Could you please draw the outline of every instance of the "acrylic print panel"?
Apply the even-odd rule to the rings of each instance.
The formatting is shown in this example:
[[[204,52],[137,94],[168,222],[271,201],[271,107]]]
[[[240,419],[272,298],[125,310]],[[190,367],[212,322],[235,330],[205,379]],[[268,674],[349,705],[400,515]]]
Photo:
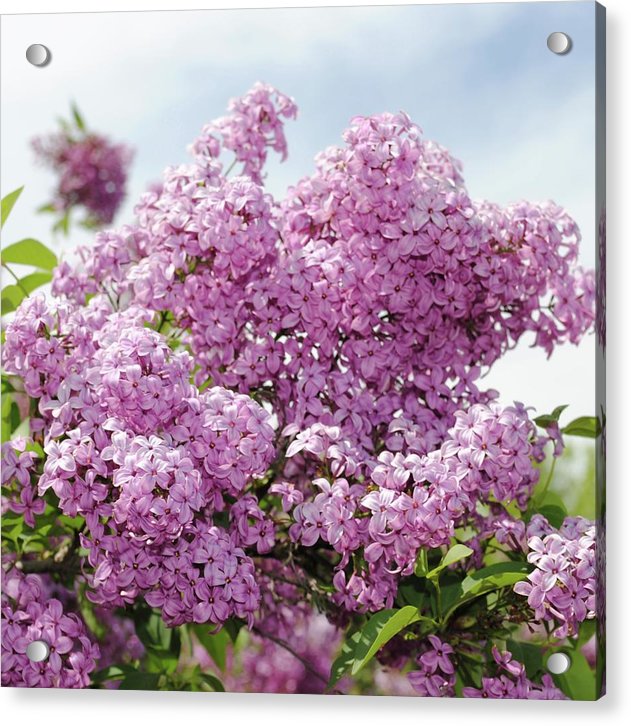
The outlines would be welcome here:
[[[604,9],[589,2],[6,16],[2,17],[2,513],[2,684],[7,686],[593,700],[604,692],[604,48]],[[564,55],[549,50],[546,39],[554,31],[566,33],[572,45]],[[31,44],[42,44],[51,56],[43,66],[31,65],[24,55]]]

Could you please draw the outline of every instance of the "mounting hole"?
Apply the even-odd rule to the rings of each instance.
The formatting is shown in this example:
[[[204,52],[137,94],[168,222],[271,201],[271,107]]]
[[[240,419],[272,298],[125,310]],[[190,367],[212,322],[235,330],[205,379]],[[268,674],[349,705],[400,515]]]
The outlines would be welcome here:
[[[557,652],[550,655],[546,662],[546,666],[549,672],[553,674],[558,675],[565,673],[571,667],[571,661],[568,655],[563,652]]]
[[[44,640],[35,640],[28,644],[26,651],[26,655],[31,661],[36,663],[44,661],[48,658],[50,650],[49,646]]]
[[[26,58],[28,62],[37,67],[44,67],[50,62],[51,56],[50,50],[42,44],[31,44],[26,51]]]
[[[568,34],[561,32],[552,32],[547,39],[547,46],[549,50],[558,55],[565,55],[572,49],[572,40]]]

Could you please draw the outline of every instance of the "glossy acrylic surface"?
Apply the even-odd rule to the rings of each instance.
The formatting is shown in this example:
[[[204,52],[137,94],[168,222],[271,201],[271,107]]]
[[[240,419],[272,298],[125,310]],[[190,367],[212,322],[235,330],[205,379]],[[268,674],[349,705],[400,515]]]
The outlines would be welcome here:
[[[566,3],[18,16],[2,17],[2,568],[3,572],[2,683],[9,686],[593,700],[604,692],[605,219],[604,184],[604,12],[591,2]],[[47,64],[28,63],[33,43],[49,49]],[[548,38],[565,32],[572,46],[561,54]]]

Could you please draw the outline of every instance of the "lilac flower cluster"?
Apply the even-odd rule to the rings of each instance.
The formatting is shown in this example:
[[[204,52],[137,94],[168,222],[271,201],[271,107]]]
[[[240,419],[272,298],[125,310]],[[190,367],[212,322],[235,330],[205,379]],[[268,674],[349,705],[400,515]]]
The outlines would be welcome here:
[[[46,597],[39,579],[36,575],[23,575],[14,568],[6,572],[2,568],[2,686],[81,688],[89,685],[91,672],[96,669],[96,661],[100,655],[99,648],[89,638],[84,624],[75,613],[65,613],[61,601]],[[39,662],[31,661],[26,654],[29,644],[35,641],[44,641],[49,649],[48,658]]]
[[[45,511],[45,503],[37,494],[37,486],[32,481],[32,473],[34,469],[37,456],[36,452],[26,449],[29,442],[25,437],[18,437],[2,444],[2,463],[1,480],[4,490],[8,509],[24,516],[25,523],[31,527],[35,527],[35,517]]]
[[[243,173],[257,183],[262,182],[262,170],[266,161],[268,147],[280,154],[284,161],[287,156],[287,147],[283,126],[283,119],[291,119],[296,117],[298,109],[292,98],[265,84],[257,82],[245,96],[231,100],[228,107],[229,115],[218,119],[204,127],[201,136],[192,144],[192,149],[197,157],[217,158],[220,154],[221,146],[234,153],[236,162],[243,164]]]
[[[510,652],[501,652],[493,645],[492,654],[498,672],[496,676],[482,678],[481,688],[464,687],[462,693],[463,697],[470,698],[555,700],[563,700],[567,697],[556,687],[548,674],[543,675],[540,683],[536,683],[527,678],[524,665],[515,660]],[[424,650],[416,659],[419,669],[409,673],[408,678],[416,692],[422,696],[443,697],[454,697],[456,680],[454,660],[454,649],[435,635],[430,635],[426,641]]]
[[[259,165],[246,163],[243,176],[228,178],[219,160],[220,150],[237,151],[237,160],[271,144],[284,153],[283,119],[292,117],[295,105],[270,87],[260,85],[233,105],[231,114],[207,129],[193,145],[194,164],[167,169],[161,190],[147,193],[137,208],[138,224],[100,237],[92,254],[84,253],[81,266],[59,268],[53,289],[80,298],[91,286],[107,288],[115,296],[170,315],[190,345],[197,365],[196,383],[209,379],[244,393],[255,392],[270,399],[282,424],[303,432],[315,424],[339,427],[345,454],[360,462],[374,453],[373,431],[388,428],[396,417],[412,425],[419,454],[439,447],[456,411],[474,403],[487,403],[496,395],[476,388],[482,367],[489,366],[528,331],[547,352],[565,339],[576,343],[593,322],[593,279],[576,265],[579,233],[575,223],[557,206],[520,204],[507,208],[474,204],[467,195],[458,163],[442,148],[422,138],[421,130],[403,114],[353,119],[344,148],[330,149],[318,157],[316,174],[299,182],[279,205],[260,187]]]
[[[44,469],[38,484],[40,496],[52,488],[65,515],[85,517],[87,531],[80,535],[90,569],[85,573],[94,603],[121,606],[141,596],[161,611],[168,624],[179,624],[188,620],[222,622],[233,615],[250,620],[260,598],[252,562],[241,547],[257,544],[260,552],[273,540],[273,526],[260,509],[245,497],[234,504],[229,532],[215,526],[213,517],[231,505],[226,498],[240,496],[252,478],[264,474],[274,454],[274,434],[269,415],[249,397],[214,387],[201,393],[189,381],[192,362],[187,352],[173,352],[160,334],[144,325],[148,315],[134,306],[115,314],[102,298],[94,298],[86,308],[63,304],[52,308],[38,297],[29,300],[9,326],[4,365],[11,374],[29,370],[24,379],[29,395],[39,397],[39,411],[46,430]],[[58,353],[50,358],[39,351],[39,340]]]
[[[348,609],[375,610],[391,606],[397,589],[398,575],[411,575],[420,548],[434,548],[449,544],[456,527],[475,517],[477,505],[491,500],[524,507],[537,479],[531,460],[535,430],[523,407],[475,404],[466,412],[458,412],[441,448],[426,455],[385,452],[364,468],[370,471],[370,480],[362,485],[343,478],[317,478],[294,499],[290,537],[306,546],[313,546],[320,540],[332,546],[341,556],[333,582],[337,589],[336,602]],[[315,426],[296,437],[287,450],[288,458],[297,454],[333,459],[339,448],[335,442],[338,430]],[[351,554],[362,548],[368,567],[364,572],[345,573]]]
[[[423,696],[444,697],[454,696],[454,689],[456,680],[455,667],[452,661],[454,650],[449,644],[444,642],[436,635],[429,635],[427,641],[425,650],[415,659],[419,669],[409,673],[408,678],[416,692]]]
[[[52,168],[58,176],[57,184],[52,205],[56,210],[64,212],[76,207],[81,207],[86,211],[88,222],[98,226],[111,223],[125,197],[127,176],[133,153],[126,145],[113,143],[102,135],[82,131],[78,134],[63,130],[44,137],[36,137],[32,144],[38,160]]]
[[[596,596],[595,547],[596,529],[594,523],[581,517],[567,517],[558,531],[548,525],[547,531],[528,538],[528,561],[535,565],[535,569],[528,577],[527,581],[519,582],[514,586],[515,592],[526,597],[537,621],[546,621],[555,625],[554,634],[558,639],[576,635],[581,622],[596,616]]]
[[[172,627],[190,621],[220,625],[233,616],[248,622],[260,661],[244,658],[248,681],[263,690],[317,689],[322,688],[331,653],[309,645],[314,606],[341,627],[357,616],[393,606],[401,579],[412,574],[420,551],[449,547],[457,530],[472,532],[467,567],[481,567],[488,539],[525,554],[537,568],[515,591],[527,595],[538,619],[553,620],[562,638],[593,611],[593,531],[578,519],[553,532],[543,517],[534,516],[527,525],[513,514],[526,510],[549,439],[559,455],[563,444],[557,426],[540,436],[523,405],[500,406],[497,392],[479,389],[480,376],[525,335],[550,355],[557,344],[578,342],[594,322],[594,277],[577,265],[580,232],[572,219],[556,205],[520,203],[505,208],[469,199],[459,163],[444,148],[428,140],[404,113],[353,118],[342,145],[319,154],[314,174],[299,181],[279,203],[262,188],[263,168],[270,149],[286,157],[285,120],[296,117],[295,102],[272,88],[259,83],[193,141],[193,163],[166,169],[162,184],[142,195],[134,224],[98,233],[93,247],[80,249],[78,264],[63,261],[54,273],[52,303],[39,296],[26,298],[7,327],[4,366],[37,404],[30,431],[42,442],[46,456],[37,486],[39,498],[53,491],[64,514],[86,520],[80,538],[87,595],[98,607],[125,607],[142,598]],[[428,637],[409,682],[425,696],[454,693],[456,654],[447,639]],[[27,499],[9,503],[32,519],[40,512],[30,454],[9,446],[7,483]],[[553,694],[552,685],[535,686],[501,655],[501,674],[482,686],[489,692]],[[280,641],[317,663],[313,674],[299,658],[288,659]]]
[[[568,700],[562,691],[555,686],[550,675],[543,674],[540,685],[533,682],[527,678],[524,665],[515,660],[510,652],[500,652],[494,645],[492,651],[493,658],[498,667],[498,675],[491,677],[483,677],[481,688],[465,687],[462,696],[470,698],[521,699],[546,700]]]

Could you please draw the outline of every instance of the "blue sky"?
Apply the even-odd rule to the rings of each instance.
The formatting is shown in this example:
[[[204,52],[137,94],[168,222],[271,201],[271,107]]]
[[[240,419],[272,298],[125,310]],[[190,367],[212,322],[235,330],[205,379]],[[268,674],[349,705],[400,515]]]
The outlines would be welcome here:
[[[291,182],[311,172],[316,151],[337,142],[352,115],[404,110],[433,138],[462,160],[470,195],[503,203],[521,199],[558,201],[577,219],[584,237],[581,259],[586,266],[594,266],[594,3],[560,2],[346,8],[71,14],[2,17],[2,90],[1,181],[3,194],[26,182],[26,190],[5,229],[5,243],[24,236],[37,236],[60,251],[89,240],[83,232],[69,241],[51,240],[48,220],[31,214],[45,200],[53,178],[34,164],[27,140],[52,128],[56,116],[67,115],[70,98],[76,100],[90,126],[136,147],[128,202],[118,221],[130,220],[133,201],[166,165],[187,161],[186,148],[206,120],[222,114],[229,98],[244,92],[258,79],[268,82],[296,98],[301,114],[287,129],[290,157],[284,164],[271,163],[266,186],[280,196]],[[494,367],[486,382],[501,391],[503,400],[519,399],[544,411],[566,402],[576,416],[593,412],[594,337],[575,347],[560,348],[548,362],[543,352],[522,345]],[[33,68],[24,61],[24,49],[35,41],[50,47],[54,60],[44,69]],[[546,50],[546,36],[559,29],[573,38],[572,52],[559,57]]]

